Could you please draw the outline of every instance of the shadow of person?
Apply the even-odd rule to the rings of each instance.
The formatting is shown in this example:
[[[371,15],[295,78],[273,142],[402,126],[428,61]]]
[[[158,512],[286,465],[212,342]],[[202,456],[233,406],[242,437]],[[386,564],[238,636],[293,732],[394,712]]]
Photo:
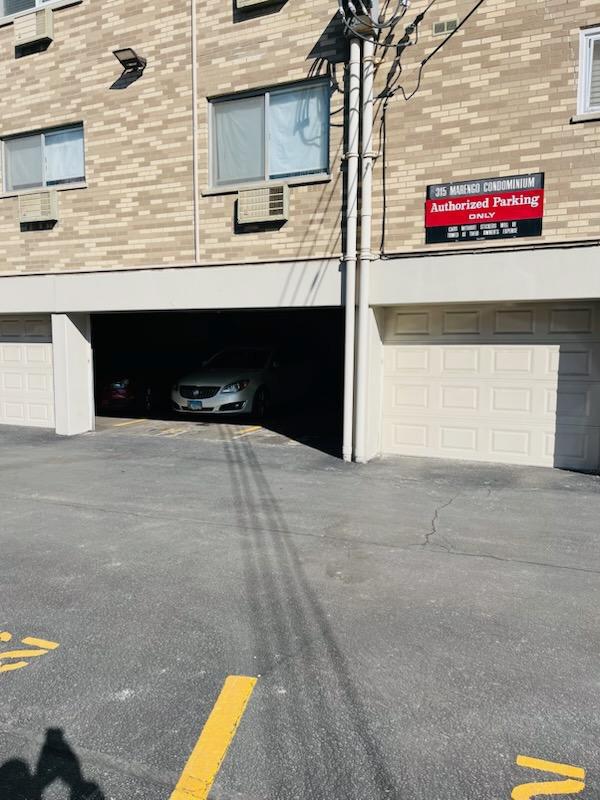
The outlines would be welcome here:
[[[105,796],[97,784],[85,780],[82,773],[80,763],[74,751],[64,737],[63,730],[56,728],[51,728],[46,731],[46,737],[38,758],[35,772],[31,774],[27,763],[17,759],[10,760],[0,767],[0,800],[44,800],[45,790],[57,780],[69,787],[69,800],[105,800]]]
[[[79,759],[64,737],[63,730],[56,728],[47,729],[45,742],[41,750],[33,780],[40,799],[47,787],[55,781],[60,780],[70,788],[70,800],[104,800],[104,796],[96,784],[85,781],[82,774]]]
[[[28,766],[25,762],[17,759],[13,759],[0,766],[0,800],[39,800],[39,796],[34,793],[34,788],[33,779]]]

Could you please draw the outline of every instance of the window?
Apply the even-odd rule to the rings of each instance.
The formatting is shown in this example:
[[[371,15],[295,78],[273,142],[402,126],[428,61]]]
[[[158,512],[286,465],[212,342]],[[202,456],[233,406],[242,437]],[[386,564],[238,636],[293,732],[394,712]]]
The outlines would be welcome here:
[[[0,0],[0,17],[14,15],[43,5],[50,0]]]
[[[580,40],[580,61],[579,92],[578,113],[582,114],[594,112],[600,112],[600,27],[582,30]]]
[[[83,126],[79,125],[4,139],[5,191],[20,191],[33,188],[58,186],[64,184],[85,182],[84,159]]]
[[[299,176],[328,173],[329,167],[329,85],[324,81],[267,91],[259,94],[215,101],[212,104],[212,182],[216,187],[247,182],[259,182]]]

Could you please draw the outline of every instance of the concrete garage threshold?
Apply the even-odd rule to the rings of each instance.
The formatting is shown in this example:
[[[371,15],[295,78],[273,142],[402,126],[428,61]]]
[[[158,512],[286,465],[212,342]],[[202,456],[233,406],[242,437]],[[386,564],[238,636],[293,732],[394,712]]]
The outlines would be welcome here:
[[[586,792],[595,797],[600,785],[597,598],[600,579],[600,479],[554,470],[395,458],[360,467],[306,447],[275,447],[249,437],[224,441],[132,435],[127,427],[65,439],[40,430],[0,428],[0,529],[2,616],[0,629],[56,642],[60,646],[22,670],[1,675],[0,768],[17,758],[33,770],[49,730],[61,730],[86,781],[95,784],[107,800],[167,800],[229,674],[259,678],[210,796],[216,800],[342,800],[361,797],[412,800],[509,797],[513,786],[543,777],[516,764],[519,754],[580,766],[586,769]]]

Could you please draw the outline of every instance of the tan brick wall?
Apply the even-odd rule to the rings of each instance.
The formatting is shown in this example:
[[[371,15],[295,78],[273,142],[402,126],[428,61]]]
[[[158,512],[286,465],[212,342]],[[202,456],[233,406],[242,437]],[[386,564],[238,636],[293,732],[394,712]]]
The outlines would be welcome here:
[[[0,198],[0,273],[103,269],[192,263],[194,258],[192,164],[191,45],[191,3],[166,4],[110,0],[100,3],[85,0],[81,4],[54,11],[54,41],[46,52],[19,59],[13,57],[13,25],[0,26],[0,84],[3,88],[0,115],[0,137],[80,121],[84,122],[87,189],[60,192],[60,221],[53,230],[20,232],[16,197]],[[328,72],[329,58],[342,62],[346,43],[327,29],[335,10],[320,2],[289,1],[282,6],[244,14],[234,12],[230,3],[212,1],[198,6],[198,37],[199,185],[202,193],[208,188],[208,154],[207,97],[251,88],[277,85]],[[331,181],[297,186],[290,189],[290,220],[278,230],[237,233],[234,226],[234,194],[201,197],[199,216],[202,264],[318,257],[340,254],[342,189],[340,171],[342,150],[343,62],[331,67],[333,78],[341,86],[332,95]],[[121,72],[111,50],[130,45],[149,60],[143,77],[122,91],[109,88]]]
[[[102,4],[86,1],[54,12],[55,40],[47,52],[16,60],[12,56],[13,26],[0,26],[0,136],[83,120],[85,125],[87,189],[60,192],[61,220],[52,231],[20,232],[16,198],[0,198],[0,273],[117,268],[191,263],[193,259],[190,5],[144,4],[143,11],[126,0],[108,0]],[[317,0],[293,0],[253,13],[235,12],[230,4],[211,0],[198,9],[198,115],[201,262],[208,264],[335,256],[341,255],[343,100],[345,42],[332,22],[336,8]],[[447,245],[425,247],[423,217],[425,186],[430,183],[540,171],[546,174],[546,209],[543,238],[515,241],[515,245],[597,238],[600,219],[600,185],[597,180],[599,144],[598,123],[568,124],[576,108],[579,27],[600,22],[597,2],[560,4],[543,0],[486,0],[478,12],[425,68],[419,92],[407,103],[398,92],[388,107],[386,165],[386,252],[446,249]],[[249,89],[270,87],[329,72],[332,78],[331,181],[290,188],[290,220],[279,229],[239,233],[234,226],[235,193],[208,194],[208,97]],[[401,82],[408,93],[415,86],[419,62],[441,41],[431,35],[433,21],[469,11],[471,0],[438,0],[421,25],[419,42],[403,53]],[[149,59],[144,77],[122,91],[109,88],[120,72],[111,50],[129,44]],[[381,241],[383,158],[377,159],[374,184],[374,249]],[[381,92],[390,63],[389,52],[378,70],[377,89]],[[426,4],[415,0],[405,18],[408,23]],[[381,116],[381,102],[377,102],[376,147]],[[454,245],[452,249],[496,244]]]
[[[0,198],[0,273],[94,269],[188,262],[193,258],[192,206],[190,25],[188,4],[132,3],[125,0],[85,1],[79,5],[54,10],[54,41],[46,52],[14,59],[13,25],[0,26],[0,85],[3,91],[0,112],[0,136],[80,121],[84,122],[87,189],[59,192],[60,221],[52,231],[19,232],[17,198]],[[110,88],[121,72],[111,50],[129,45],[148,59],[148,67],[142,78],[122,91]]]
[[[386,162],[387,194],[385,251],[390,252],[488,247],[496,243],[436,245],[424,245],[424,199],[427,184],[535,172],[545,172],[546,197],[543,237],[516,239],[513,244],[531,245],[543,242],[598,239],[600,231],[600,122],[571,125],[569,121],[576,112],[580,28],[600,23],[600,5],[596,2],[559,3],[552,0],[488,0],[424,69],[419,92],[407,103],[398,92],[388,105]],[[420,26],[419,43],[403,52],[401,83],[409,93],[415,86],[420,62],[442,39],[431,35],[434,21],[465,14],[475,3],[471,0],[438,1]],[[383,163],[380,157],[375,173],[375,216],[374,247],[379,248],[381,237]],[[378,70],[378,92],[383,88],[390,61],[390,54]],[[425,8],[426,2],[414,1],[405,19],[407,23]]]

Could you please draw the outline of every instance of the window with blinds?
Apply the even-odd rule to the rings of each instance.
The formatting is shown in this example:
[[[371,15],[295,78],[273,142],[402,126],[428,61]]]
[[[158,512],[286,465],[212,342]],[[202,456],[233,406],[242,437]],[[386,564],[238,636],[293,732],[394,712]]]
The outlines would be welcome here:
[[[76,125],[8,138],[3,140],[5,174],[4,179],[4,190],[8,192],[18,192],[30,189],[52,187],[60,185],[81,183],[85,182],[83,125]]]
[[[215,99],[211,103],[211,160],[212,186],[217,187],[247,183],[277,181],[282,179],[312,175],[329,174],[329,139],[330,87],[327,81],[319,79],[289,86],[269,89],[232,97]]]
[[[578,112],[582,114],[600,111],[600,28],[582,30],[581,35],[580,58],[580,76]]]

